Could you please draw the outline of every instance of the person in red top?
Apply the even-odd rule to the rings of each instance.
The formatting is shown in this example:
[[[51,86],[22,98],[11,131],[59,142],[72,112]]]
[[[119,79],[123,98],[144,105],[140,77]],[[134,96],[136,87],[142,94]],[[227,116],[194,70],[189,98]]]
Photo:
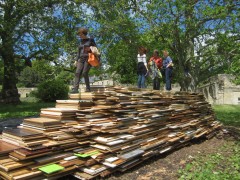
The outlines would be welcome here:
[[[153,55],[150,59],[148,64],[150,65],[151,74],[153,81],[153,89],[156,90],[160,90],[160,79],[162,76],[161,72],[160,71],[162,68],[163,63],[162,59],[159,55],[159,54],[158,50],[154,50]]]

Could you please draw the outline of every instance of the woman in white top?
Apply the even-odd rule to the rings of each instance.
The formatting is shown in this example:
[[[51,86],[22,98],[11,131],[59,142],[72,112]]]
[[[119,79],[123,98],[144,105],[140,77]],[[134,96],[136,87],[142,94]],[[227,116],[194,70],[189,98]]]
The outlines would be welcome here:
[[[142,47],[139,47],[138,50],[137,60],[138,60],[137,70],[138,78],[138,88],[145,88],[145,82],[146,76],[148,72],[148,70],[146,58],[146,52],[147,52],[146,48]]]

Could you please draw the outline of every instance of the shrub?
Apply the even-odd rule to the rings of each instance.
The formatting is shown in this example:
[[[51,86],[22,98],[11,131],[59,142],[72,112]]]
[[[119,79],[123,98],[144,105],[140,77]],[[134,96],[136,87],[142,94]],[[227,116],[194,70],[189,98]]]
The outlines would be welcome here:
[[[43,82],[38,85],[37,93],[36,94],[37,98],[38,98],[45,102],[52,102],[57,100],[58,99],[66,99],[68,97],[68,93],[69,87],[63,81],[59,80],[48,80],[44,82]]]
[[[47,80],[51,80],[54,79],[54,73],[53,66],[51,66],[49,61],[43,60],[34,60],[32,63],[32,67],[25,67],[21,72],[18,78],[18,82],[24,84],[24,87],[36,87],[38,84]]]
[[[37,98],[38,96],[38,90],[36,89],[32,91],[26,96],[29,97],[33,97]]]
[[[73,79],[74,75],[72,72],[65,71],[61,71],[57,76],[56,79],[61,80],[63,80],[65,83],[70,84],[70,83]]]

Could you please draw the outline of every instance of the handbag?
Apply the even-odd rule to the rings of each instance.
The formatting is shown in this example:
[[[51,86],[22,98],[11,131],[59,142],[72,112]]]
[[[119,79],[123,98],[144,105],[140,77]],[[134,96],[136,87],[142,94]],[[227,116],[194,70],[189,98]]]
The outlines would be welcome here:
[[[100,65],[100,63],[98,57],[93,53],[88,53],[89,57],[88,58],[88,62],[91,66],[96,67]]]

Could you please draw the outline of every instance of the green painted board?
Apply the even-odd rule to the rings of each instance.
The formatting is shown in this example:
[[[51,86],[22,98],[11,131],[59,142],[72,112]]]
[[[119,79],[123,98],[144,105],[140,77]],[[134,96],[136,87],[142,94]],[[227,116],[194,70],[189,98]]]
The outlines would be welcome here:
[[[101,152],[97,151],[93,151],[93,152],[83,154],[75,153],[74,155],[79,157],[83,157],[83,158],[92,156],[93,155],[99,154]]]
[[[60,171],[64,169],[65,168],[61,166],[56,164],[49,164],[51,165],[44,166],[38,169],[40,170],[48,174],[49,174]]]

